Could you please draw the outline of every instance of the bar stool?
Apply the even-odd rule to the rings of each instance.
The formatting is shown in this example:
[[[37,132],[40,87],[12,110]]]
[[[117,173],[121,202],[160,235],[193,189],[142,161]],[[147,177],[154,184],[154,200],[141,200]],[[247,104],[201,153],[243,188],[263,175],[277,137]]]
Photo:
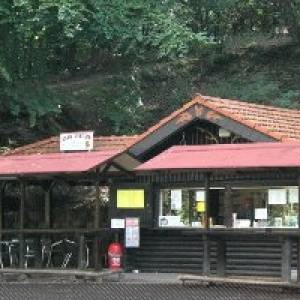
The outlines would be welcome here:
[[[25,260],[24,263],[24,267],[27,268],[28,268],[28,264],[29,260],[36,260],[38,254],[37,247],[36,243],[35,243],[34,239],[27,239],[25,240],[26,250],[24,256]]]
[[[50,267],[51,261],[51,240],[47,238],[42,238],[41,241],[41,263],[43,267],[44,265],[48,268]]]

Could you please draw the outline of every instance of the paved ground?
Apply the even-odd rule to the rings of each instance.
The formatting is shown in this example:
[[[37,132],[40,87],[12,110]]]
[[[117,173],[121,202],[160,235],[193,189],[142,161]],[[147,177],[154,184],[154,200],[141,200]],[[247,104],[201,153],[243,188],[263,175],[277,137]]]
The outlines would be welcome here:
[[[254,300],[300,300],[300,293],[283,292],[279,289],[255,288],[224,286],[206,287],[193,285],[189,286],[184,286],[176,284],[129,283],[103,283],[101,284],[83,283],[7,283],[5,284],[0,284],[0,299],[15,300],[56,300],[60,299],[65,300],[103,300],[158,300],[162,299],[171,300],[197,300]]]
[[[300,292],[283,290],[277,287],[267,287],[238,285],[228,284],[207,287],[199,284],[195,284],[181,285],[177,278],[177,274],[124,274],[120,281],[115,275],[107,279],[102,283],[83,282],[83,281],[72,282],[72,278],[64,281],[58,278],[53,278],[50,282],[47,278],[41,279],[27,280],[19,282],[0,282],[0,299],[13,300],[95,300],[169,300],[252,300],[300,300]]]

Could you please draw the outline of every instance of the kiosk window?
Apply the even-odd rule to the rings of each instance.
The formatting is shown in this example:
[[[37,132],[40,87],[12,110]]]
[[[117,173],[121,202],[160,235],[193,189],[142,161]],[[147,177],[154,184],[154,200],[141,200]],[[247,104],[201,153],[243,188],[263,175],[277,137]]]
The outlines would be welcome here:
[[[200,189],[164,189],[160,191],[160,207],[159,226],[164,227],[180,227],[184,226],[203,227],[204,225],[204,219],[206,207],[205,194],[205,190],[198,188]]]

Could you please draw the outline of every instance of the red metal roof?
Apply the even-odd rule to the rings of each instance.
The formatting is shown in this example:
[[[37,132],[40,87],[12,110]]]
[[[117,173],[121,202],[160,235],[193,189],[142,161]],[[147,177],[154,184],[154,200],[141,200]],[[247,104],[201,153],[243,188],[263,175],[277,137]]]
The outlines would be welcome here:
[[[252,168],[275,167],[300,167],[300,143],[283,143],[270,143],[238,144],[229,144],[198,146],[175,146],[169,149],[143,164],[135,169],[141,171],[172,169],[235,169]]]
[[[79,153],[55,153],[47,154],[4,156],[0,157],[0,175],[17,175],[63,173],[73,173],[86,172],[106,162],[111,160],[121,152],[117,150],[106,150],[108,151],[103,151]]]

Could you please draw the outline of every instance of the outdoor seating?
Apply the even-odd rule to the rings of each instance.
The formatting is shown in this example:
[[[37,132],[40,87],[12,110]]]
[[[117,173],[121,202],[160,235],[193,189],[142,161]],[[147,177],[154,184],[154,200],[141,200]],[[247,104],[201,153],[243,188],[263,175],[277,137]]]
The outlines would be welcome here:
[[[55,267],[67,268],[69,265],[71,260],[75,255],[78,251],[78,244],[74,241],[71,240],[67,238],[64,238],[64,239],[57,241],[52,244],[51,245],[51,254],[50,252],[51,259],[51,264]],[[59,258],[58,258],[54,256],[59,256]]]
[[[25,242],[24,265],[25,268],[28,268],[28,263],[31,262],[32,262],[34,266],[36,266],[38,262],[39,255],[39,251],[37,243],[37,241],[33,239],[26,239]]]

